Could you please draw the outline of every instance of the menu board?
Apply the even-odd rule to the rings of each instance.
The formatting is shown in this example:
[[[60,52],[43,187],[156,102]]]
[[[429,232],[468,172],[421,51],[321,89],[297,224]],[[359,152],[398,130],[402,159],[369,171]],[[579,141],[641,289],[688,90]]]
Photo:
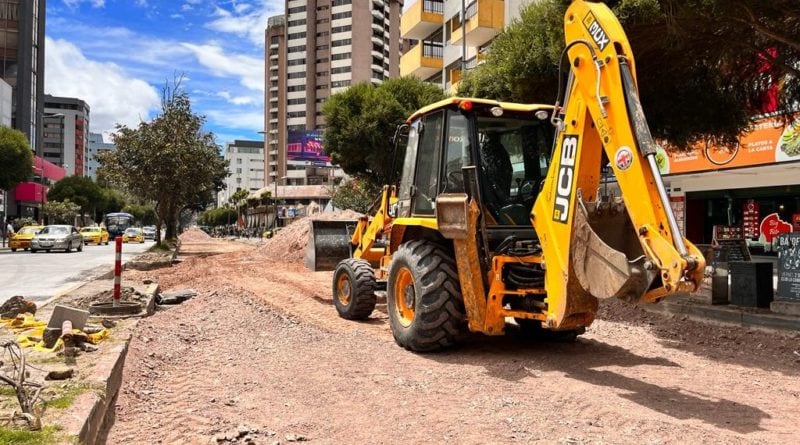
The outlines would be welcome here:
[[[758,238],[760,234],[759,229],[760,218],[759,211],[759,203],[754,200],[748,200],[743,205],[742,213],[743,215],[743,225],[742,223],[744,237],[748,239],[753,239]]]
[[[800,233],[791,233],[787,234],[782,234],[777,237],[778,265],[778,276],[777,291],[778,299],[795,301],[800,302]]]
[[[731,239],[729,240],[721,239],[717,241],[717,245],[714,249],[714,259],[716,264],[726,263],[736,261],[751,261],[751,257],[747,245],[745,241],[741,239]]]

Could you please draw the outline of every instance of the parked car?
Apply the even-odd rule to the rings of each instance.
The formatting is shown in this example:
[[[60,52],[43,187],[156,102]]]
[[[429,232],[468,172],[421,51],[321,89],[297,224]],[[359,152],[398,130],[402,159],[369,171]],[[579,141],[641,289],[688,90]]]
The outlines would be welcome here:
[[[68,225],[48,225],[41,229],[31,240],[30,247],[30,251],[34,253],[40,250],[44,250],[49,253],[52,250],[62,250],[69,252],[76,248],[79,252],[83,250],[83,237],[74,226]]]
[[[123,243],[134,242],[145,243],[144,235],[141,229],[137,228],[128,228],[123,232],[122,239]]]
[[[156,231],[154,226],[148,226],[143,228],[143,234],[145,239],[153,239],[154,241],[155,237]]]
[[[85,244],[93,243],[98,245],[102,244],[109,245],[109,232],[105,228],[101,227],[83,227],[80,231],[80,233],[83,237]]]
[[[14,252],[19,249],[28,250],[30,247],[30,242],[34,235],[44,227],[40,225],[29,225],[23,227],[10,238],[9,245],[10,249]]]

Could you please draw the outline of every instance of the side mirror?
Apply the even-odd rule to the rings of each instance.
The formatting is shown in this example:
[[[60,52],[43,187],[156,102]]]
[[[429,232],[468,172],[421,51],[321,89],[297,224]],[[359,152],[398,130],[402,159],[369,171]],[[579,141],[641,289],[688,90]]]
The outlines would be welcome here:
[[[406,123],[404,123],[397,126],[394,136],[392,138],[392,145],[393,149],[396,149],[397,144],[400,138],[408,136],[410,125]]]

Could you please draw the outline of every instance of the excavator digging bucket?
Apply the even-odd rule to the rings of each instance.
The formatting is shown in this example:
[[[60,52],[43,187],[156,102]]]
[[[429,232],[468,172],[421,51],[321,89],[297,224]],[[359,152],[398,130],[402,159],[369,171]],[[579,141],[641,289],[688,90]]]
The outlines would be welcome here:
[[[570,252],[570,265],[568,289],[601,299],[616,297],[631,302],[637,302],[649,288],[656,274],[645,270],[643,249],[623,205],[604,204],[599,206],[592,205],[589,211],[582,205],[578,205],[575,212]]]
[[[311,220],[311,225],[305,259],[305,266],[312,271],[325,271],[334,270],[340,261],[350,257],[352,252],[352,246],[351,241],[353,232],[358,222],[357,220]]]

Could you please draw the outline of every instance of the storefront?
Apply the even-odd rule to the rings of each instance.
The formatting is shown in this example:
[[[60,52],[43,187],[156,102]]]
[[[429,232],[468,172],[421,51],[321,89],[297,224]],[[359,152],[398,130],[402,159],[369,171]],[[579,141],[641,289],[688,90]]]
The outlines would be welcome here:
[[[729,148],[700,145],[687,152],[661,153],[659,164],[670,192],[673,208],[687,238],[698,244],[708,244],[722,240],[743,240],[752,255],[775,255],[778,234],[800,231],[800,117],[788,126],[783,116],[760,119],[753,131],[742,136],[737,146]]]

